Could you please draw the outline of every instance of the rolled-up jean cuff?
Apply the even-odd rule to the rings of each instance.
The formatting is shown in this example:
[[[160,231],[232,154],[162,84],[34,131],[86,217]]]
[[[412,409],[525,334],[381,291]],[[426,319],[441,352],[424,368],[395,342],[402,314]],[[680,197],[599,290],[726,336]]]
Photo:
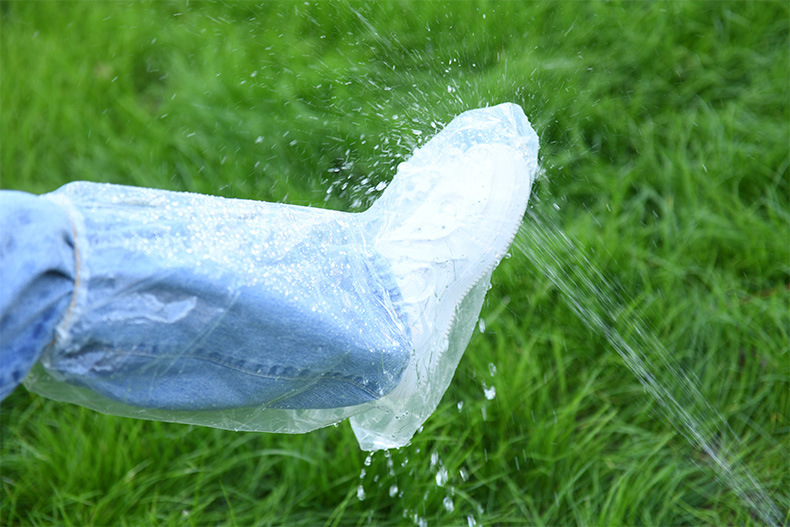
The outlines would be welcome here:
[[[39,358],[46,347],[55,337],[57,327],[67,312],[75,289],[76,271],[76,256],[73,229],[67,214],[55,203],[34,195],[17,191],[0,191],[0,399],[5,398],[24,378]]]

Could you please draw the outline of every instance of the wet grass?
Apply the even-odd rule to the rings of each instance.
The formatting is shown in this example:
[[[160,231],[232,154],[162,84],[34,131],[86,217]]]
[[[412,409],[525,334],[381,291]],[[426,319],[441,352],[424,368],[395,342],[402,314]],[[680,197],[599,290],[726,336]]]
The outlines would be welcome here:
[[[497,272],[484,309],[485,331],[475,335],[443,402],[409,447],[365,461],[347,424],[297,436],[242,433],[112,417],[37,397],[20,388],[0,405],[0,524],[142,525],[270,524],[305,525],[498,524],[581,525],[764,524],[767,509],[749,504],[754,488],[741,493],[647,391],[603,333],[579,317],[571,296],[546,273],[553,265],[591,279],[584,295],[611,333],[633,342],[637,326],[656,336],[667,353],[646,352],[659,382],[692,405],[711,404],[706,429],[721,430],[718,453],[754,475],[774,506],[775,522],[788,522],[790,403],[790,223],[788,57],[790,14],[786,3],[524,4],[510,3],[280,4],[0,3],[0,183],[3,187],[43,193],[71,180],[84,179],[361,211],[377,195],[366,191],[391,177],[397,162],[442,124],[465,109],[508,100],[522,104],[541,137],[543,177],[522,236],[537,228],[559,229],[573,241],[545,261],[514,250]],[[669,375],[678,369],[691,377],[702,398],[688,397],[684,381]],[[595,294],[615,299],[602,305],[591,300]],[[483,391],[493,386],[497,395],[489,401]]]

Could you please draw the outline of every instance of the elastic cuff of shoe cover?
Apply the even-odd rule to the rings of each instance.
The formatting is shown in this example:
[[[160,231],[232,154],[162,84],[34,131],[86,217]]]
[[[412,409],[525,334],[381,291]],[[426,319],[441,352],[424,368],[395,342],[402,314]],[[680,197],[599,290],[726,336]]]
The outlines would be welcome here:
[[[24,378],[39,358],[45,348],[55,338],[55,331],[67,310],[72,298],[75,280],[75,255],[73,230],[68,217],[62,209],[51,201],[27,193],[15,191],[0,191],[0,268],[2,285],[0,289],[0,400],[6,397]]]

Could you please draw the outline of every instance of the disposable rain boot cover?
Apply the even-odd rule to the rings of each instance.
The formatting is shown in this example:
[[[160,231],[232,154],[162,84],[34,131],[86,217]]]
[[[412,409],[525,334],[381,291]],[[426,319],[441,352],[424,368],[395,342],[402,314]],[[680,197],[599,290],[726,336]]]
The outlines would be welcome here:
[[[75,403],[108,414],[210,426],[232,430],[301,433],[352,418],[352,425],[363,450],[404,446],[436,407],[451,379],[475,326],[496,260],[471,285],[453,311],[449,328],[438,330],[428,349],[415,350],[399,287],[387,260],[374,249],[375,225],[380,225],[387,208],[356,214],[313,208],[78,181],[45,196],[65,209],[74,231],[77,276],[72,301],[54,340],[24,382],[29,390],[53,399]]]

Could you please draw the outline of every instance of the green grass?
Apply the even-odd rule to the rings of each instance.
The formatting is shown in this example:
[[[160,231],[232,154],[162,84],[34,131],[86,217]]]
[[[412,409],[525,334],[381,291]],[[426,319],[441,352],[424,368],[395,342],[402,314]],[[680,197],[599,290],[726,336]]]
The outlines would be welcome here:
[[[465,109],[511,100],[523,106],[541,138],[543,172],[521,244],[557,228],[572,240],[545,257],[515,248],[496,273],[483,311],[485,333],[476,333],[439,408],[407,448],[373,457],[368,467],[347,423],[305,435],[253,434],[119,418],[40,398],[19,388],[0,405],[0,524],[141,525],[274,524],[297,525],[468,525],[589,525],[762,524],[759,507],[750,506],[754,488],[739,492],[677,419],[650,394],[611,345],[613,337],[640,344],[639,328],[658,338],[659,349],[641,349],[660,385],[695,412],[716,452],[754,476],[776,507],[776,523],[790,520],[790,206],[790,55],[790,9],[787,3],[494,3],[480,2],[387,4],[24,2],[0,2],[0,186],[40,193],[82,179],[353,210],[363,210],[376,196],[365,191],[392,176],[396,164],[435,129]],[[550,280],[549,268],[584,285],[575,291]],[[600,326],[580,316],[574,305],[603,318]],[[689,391],[678,370],[692,377],[700,395]],[[448,482],[438,487],[436,476],[447,470]],[[483,396],[488,385],[497,388],[492,401]]]

